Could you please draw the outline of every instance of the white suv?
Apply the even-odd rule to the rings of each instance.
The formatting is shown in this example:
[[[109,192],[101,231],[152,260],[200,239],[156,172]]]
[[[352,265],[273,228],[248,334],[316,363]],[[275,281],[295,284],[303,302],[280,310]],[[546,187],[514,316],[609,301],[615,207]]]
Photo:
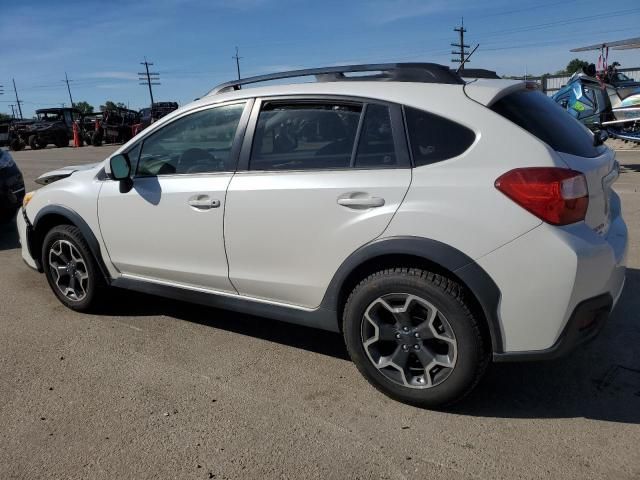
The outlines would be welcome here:
[[[382,64],[296,71],[229,82],[155,123],[100,164],[51,172],[39,180],[49,185],[27,196],[18,220],[23,256],[27,264],[44,272],[54,293],[67,307],[81,311],[93,308],[110,285],[234,310],[343,333],[349,353],[360,371],[377,388],[400,401],[430,407],[446,405],[463,397],[478,383],[489,362],[553,358],[597,333],[623,290],[628,233],[621,215],[620,200],[611,187],[619,174],[614,152],[548,98],[521,81],[479,80],[467,83],[445,66],[430,64]],[[315,74],[317,82],[240,89],[246,84]]]

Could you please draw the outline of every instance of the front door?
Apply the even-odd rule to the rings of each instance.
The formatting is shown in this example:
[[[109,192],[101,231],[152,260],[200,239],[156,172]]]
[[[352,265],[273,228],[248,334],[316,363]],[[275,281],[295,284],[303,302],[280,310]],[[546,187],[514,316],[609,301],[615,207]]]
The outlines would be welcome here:
[[[251,155],[245,170],[237,172],[228,187],[225,233],[231,280],[240,294],[310,308],[318,307],[332,277],[342,262],[358,248],[382,234],[401,202],[410,184],[411,174],[399,107],[373,103],[320,100],[270,100],[254,107],[260,114],[253,113],[249,129],[255,123],[253,142],[245,141],[242,158]]]
[[[237,103],[211,107],[181,116],[148,135],[128,151],[135,173],[132,190],[121,194],[119,182],[111,180],[104,181],[98,200],[98,212],[101,231],[111,262],[126,276],[183,286],[230,292],[235,292],[228,278],[228,266],[224,248],[223,225],[226,191],[235,168],[240,139],[236,135],[246,103]]]

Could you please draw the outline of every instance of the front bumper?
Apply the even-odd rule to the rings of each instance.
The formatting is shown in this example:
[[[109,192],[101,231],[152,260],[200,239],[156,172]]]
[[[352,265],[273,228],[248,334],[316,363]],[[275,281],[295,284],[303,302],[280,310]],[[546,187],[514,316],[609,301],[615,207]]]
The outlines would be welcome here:
[[[41,271],[40,267],[31,254],[31,244],[33,237],[33,228],[24,209],[21,209],[19,214],[16,220],[20,243],[21,245],[21,255],[25,263],[30,267],[36,270]]]
[[[25,195],[25,186],[22,175],[17,168],[15,168],[4,174],[0,179],[0,216],[11,216],[15,214],[18,209],[22,204],[23,199]]]

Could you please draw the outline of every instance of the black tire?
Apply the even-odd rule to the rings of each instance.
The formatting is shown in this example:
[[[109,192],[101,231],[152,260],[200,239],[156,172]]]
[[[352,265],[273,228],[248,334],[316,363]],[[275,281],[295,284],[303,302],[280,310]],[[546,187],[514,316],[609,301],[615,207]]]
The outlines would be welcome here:
[[[77,227],[70,225],[60,225],[53,228],[46,234],[43,244],[41,261],[48,282],[53,292],[64,305],[73,310],[83,312],[92,311],[99,307],[105,294],[106,284],[100,270],[86,241]],[[59,240],[65,245],[72,245],[84,264],[83,270],[79,266],[81,262],[77,262],[77,270],[87,277],[83,281],[81,287],[84,292],[83,298],[76,298],[62,292],[57,283],[58,279],[54,275],[54,269],[50,261],[52,248],[60,245]],[[71,259],[65,250],[61,258]],[[75,264],[72,271],[76,271]]]
[[[343,316],[343,332],[348,352],[358,369],[373,386],[385,394],[402,402],[422,407],[431,408],[445,407],[459,401],[472,391],[483,376],[490,359],[489,344],[464,298],[464,291],[458,284],[447,277],[419,269],[405,268],[393,268],[377,272],[362,280],[352,291],[345,305]],[[406,386],[392,380],[375,366],[364,345],[364,329],[368,327],[364,316],[369,306],[385,295],[406,295],[423,300],[432,305],[443,317],[455,341],[455,360],[452,368],[442,369],[447,376],[439,383],[433,380],[429,372],[429,382],[434,386]],[[399,331],[386,345],[398,352],[401,345],[393,342],[405,342],[404,337],[398,340]],[[409,356],[412,352],[411,348],[421,349],[418,343],[434,340],[417,340],[410,337],[409,342],[416,341],[416,345],[409,345]],[[419,323],[409,311],[409,321]],[[437,366],[429,370],[440,376]],[[392,332],[398,327],[389,324]],[[418,361],[417,357],[410,357],[412,361]],[[396,316],[390,314],[393,322]],[[403,372],[402,379],[408,378]]]
[[[15,138],[10,142],[9,149],[13,151],[19,151],[23,149],[24,148],[24,144],[19,138]]]
[[[38,139],[37,135],[30,135],[28,139],[28,143],[31,148],[31,149],[36,150],[42,148],[43,148],[41,144],[38,140]]]
[[[92,136],[91,141],[92,145],[96,147],[102,146],[103,138],[102,134],[95,132]]]

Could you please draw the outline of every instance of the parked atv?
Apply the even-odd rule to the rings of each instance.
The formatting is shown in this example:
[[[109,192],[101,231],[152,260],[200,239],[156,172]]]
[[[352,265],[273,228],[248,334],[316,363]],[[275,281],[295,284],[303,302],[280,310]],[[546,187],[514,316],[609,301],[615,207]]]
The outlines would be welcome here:
[[[124,143],[131,139],[133,135],[133,126],[139,122],[138,112],[124,108],[117,108],[105,110],[100,113],[87,115],[83,119],[82,124],[84,132],[85,141],[95,146],[99,146],[103,143]]]
[[[138,123],[133,126],[133,133],[135,136],[154,122],[174,111],[179,108],[178,103],[176,102],[154,102],[151,108],[143,108],[138,113]]]
[[[26,132],[29,125],[33,124],[34,120],[18,119],[12,119],[8,126],[8,135],[7,144],[11,150],[16,151],[24,149],[27,143],[28,136]]]
[[[27,125],[25,130],[19,134],[21,139],[33,149],[39,149],[44,148],[49,144],[53,144],[59,148],[68,146],[69,140],[73,138],[73,122],[80,117],[80,111],[72,108],[51,108],[47,109],[40,109],[36,111],[37,118],[34,123]]]

